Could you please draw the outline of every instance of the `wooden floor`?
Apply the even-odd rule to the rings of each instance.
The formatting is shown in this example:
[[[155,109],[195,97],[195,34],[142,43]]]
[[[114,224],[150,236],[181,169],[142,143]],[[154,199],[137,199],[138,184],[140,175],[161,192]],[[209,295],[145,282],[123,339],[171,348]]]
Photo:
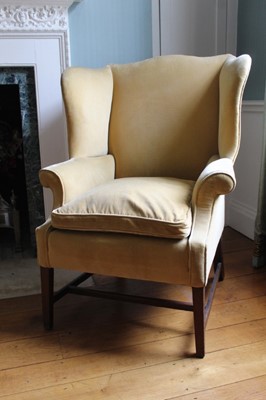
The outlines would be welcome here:
[[[39,295],[0,301],[0,399],[17,400],[60,400],[164,400],[176,399],[191,400],[223,399],[230,400],[261,400],[266,398],[266,269],[253,270],[251,266],[253,242],[228,228],[224,235],[226,278],[218,286],[207,328],[207,353],[204,359],[193,358],[194,348],[192,313],[95,299],[83,298],[70,295],[57,304],[55,315],[55,329],[51,332],[44,332],[42,326]],[[136,283],[132,284],[120,280],[114,281],[101,281],[106,286],[120,286],[136,293],[173,295],[177,288]],[[179,298],[188,299],[191,295],[185,288],[179,288]]]

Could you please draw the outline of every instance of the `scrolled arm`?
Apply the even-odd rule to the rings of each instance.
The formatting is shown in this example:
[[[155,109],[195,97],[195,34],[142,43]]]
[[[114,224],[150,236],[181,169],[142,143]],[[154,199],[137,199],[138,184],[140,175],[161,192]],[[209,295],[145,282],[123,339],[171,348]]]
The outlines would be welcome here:
[[[114,179],[115,167],[114,159],[112,155],[105,155],[107,156],[89,157],[73,158],[69,160],[43,168],[39,174],[41,184],[45,187],[50,188],[53,194],[53,209],[58,207],[87,191],[93,187]]]
[[[193,190],[192,199],[192,207],[193,215],[192,228],[189,240],[190,255],[189,260],[189,265],[191,277],[191,286],[201,286],[206,284],[216,249],[222,233],[224,225],[224,195],[230,192],[234,189],[236,183],[232,159],[222,158],[209,163],[202,172],[197,180]]]
[[[206,208],[212,207],[212,203],[218,195],[222,195],[227,194],[233,190],[236,183],[234,171],[233,164],[232,160],[228,158],[223,158],[213,161],[207,165],[198,178],[194,187],[192,198],[192,205],[193,209],[201,208],[202,207]]]

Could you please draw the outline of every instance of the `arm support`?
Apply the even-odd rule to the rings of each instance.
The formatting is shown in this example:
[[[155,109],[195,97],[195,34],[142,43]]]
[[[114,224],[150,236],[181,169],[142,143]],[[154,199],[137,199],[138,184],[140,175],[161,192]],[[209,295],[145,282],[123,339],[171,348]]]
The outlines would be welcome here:
[[[224,227],[224,195],[228,193],[234,189],[236,181],[232,161],[224,158],[213,161],[207,165],[197,180],[193,192],[192,199],[193,221],[191,234],[189,239],[190,253],[190,261],[191,281],[193,286],[200,286],[205,284],[211,267],[213,258]]]
[[[234,188],[236,183],[232,160],[230,159],[223,158],[213,161],[207,165],[200,175],[196,182],[193,192],[192,199],[192,205],[194,214],[198,212],[203,212],[207,211],[207,209],[211,210],[213,202],[217,196],[230,193]]]
[[[50,166],[42,169],[39,174],[41,183],[43,186],[51,189],[53,194],[53,209],[58,207],[92,188],[93,187],[114,179],[115,167],[114,159],[112,155],[105,155],[107,156],[91,157],[73,158],[67,161]]]

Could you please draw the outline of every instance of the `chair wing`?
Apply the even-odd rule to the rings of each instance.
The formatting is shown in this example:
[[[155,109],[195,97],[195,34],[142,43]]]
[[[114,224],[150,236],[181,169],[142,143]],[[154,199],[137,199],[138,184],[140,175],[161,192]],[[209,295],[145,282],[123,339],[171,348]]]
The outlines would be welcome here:
[[[108,151],[108,133],[113,91],[113,80],[110,66],[99,70],[94,70],[83,68],[70,68],[63,72],[62,79],[62,90],[65,102],[65,106],[68,128],[68,140],[70,157],[96,156],[101,155],[106,155]]]

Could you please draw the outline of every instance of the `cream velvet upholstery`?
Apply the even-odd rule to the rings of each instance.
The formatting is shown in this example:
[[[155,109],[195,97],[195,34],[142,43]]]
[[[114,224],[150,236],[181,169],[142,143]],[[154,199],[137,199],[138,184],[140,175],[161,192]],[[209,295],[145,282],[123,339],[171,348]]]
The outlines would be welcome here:
[[[71,230],[111,232],[134,234],[159,237],[182,239],[190,234],[192,216],[191,209],[191,199],[194,182],[190,181],[179,180],[172,178],[157,178],[138,177],[132,178],[116,179],[103,185],[98,186],[72,201],[59,208],[54,210],[52,214],[52,224],[54,228]]]
[[[41,226],[36,229],[38,260],[42,268],[62,268],[113,276],[187,285],[193,288],[205,288],[224,226],[224,195],[235,188],[234,162],[240,146],[240,122],[242,95],[249,72],[251,63],[250,56],[221,55],[212,57],[198,57],[175,55],[161,57],[126,65],[112,65],[102,69],[69,68],[62,74],[62,87],[68,127],[69,160],[40,170],[41,185],[51,188],[54,198],[53,211],[50,218]]]

